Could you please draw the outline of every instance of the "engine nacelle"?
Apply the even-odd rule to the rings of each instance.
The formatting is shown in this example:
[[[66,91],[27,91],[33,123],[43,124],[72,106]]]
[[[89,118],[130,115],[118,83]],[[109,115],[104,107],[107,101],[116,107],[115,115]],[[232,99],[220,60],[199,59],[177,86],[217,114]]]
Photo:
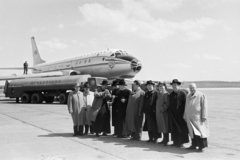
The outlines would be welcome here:
[[[76,75],[80,75],[82,73],[80,71],[70,70],[62,70],[61,73],[62,71],[63,75],[67,76],[71,75],[70,76]]]

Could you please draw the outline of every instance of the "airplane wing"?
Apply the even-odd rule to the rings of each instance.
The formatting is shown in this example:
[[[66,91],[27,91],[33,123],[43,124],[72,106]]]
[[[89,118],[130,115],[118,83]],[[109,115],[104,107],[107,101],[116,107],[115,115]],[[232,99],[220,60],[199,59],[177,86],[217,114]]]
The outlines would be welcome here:
[[[3,68],[0,68],[0,70],[23,70],[25,68],[21,67],[7,67]],[[34,67],[28,67],[28,69],[34,69]]]
[[[63,76],[64,76],[62,72],[60,71],[55,71],[57,72],[42,73],[35,74],[31,74],[25,75],[27,74],[22,75],[18,75],[14,74],[10,76],[0,76],[0,81],[7,80],[21,79],[30,78],[35,78],[48,77]]]

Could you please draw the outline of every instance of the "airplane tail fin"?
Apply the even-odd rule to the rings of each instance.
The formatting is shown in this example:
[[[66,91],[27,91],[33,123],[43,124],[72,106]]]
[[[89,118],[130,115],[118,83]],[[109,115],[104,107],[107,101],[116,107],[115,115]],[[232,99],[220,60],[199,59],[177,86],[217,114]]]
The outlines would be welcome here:
[[[34,37],[31,37],[32,48],[33,60],[33,64],[34,66],[38,64],[40,64],[45,62],[47,61],[42,60],[41,56],[40,55],[36,44],[35,39]]]

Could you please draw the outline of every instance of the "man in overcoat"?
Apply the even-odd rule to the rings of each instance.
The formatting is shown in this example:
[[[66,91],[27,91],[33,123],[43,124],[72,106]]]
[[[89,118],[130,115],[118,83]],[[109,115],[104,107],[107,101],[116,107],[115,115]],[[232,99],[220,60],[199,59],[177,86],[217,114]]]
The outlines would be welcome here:
[[[90,91],[90,86],[88,82],[85,82],[83,85],[83,90],[84,88],[83,95],[83,103],[85,104],[83,104],[85,112],[85,133],[83,134],[88,134],[89,130],[90,127],[90,133],[93,134],[93,129],[91,119],[91,109],[94,98],[94,93]]]
[[[143,103],[143,101],[145,93],[140,87],[141,83],[139,82],[141,81],[135,80],[133,84],[133,90],[129,97],[126,114],[126,119],[127,131],[130,132],[131,135],[133,140],[141,140],[143,125],[143,113],[142,115],[141,110]]]
[[[156,111],[156,115],[158,131],[159,133],[163,133],[163,140],[158,144],[163,144],[165,147],[169,141],[169,137],[168,124],[169,123],[168,118],[169,118],[168,115],[169,99],[169,95],[167,91],[166,90],[166,86],[165,82],[161,81],[160,80],[157,87],[159,91],[157,97]]]
[[[91,120],[93,124],[93,129],[96,134],[97,138],[102,131],[102,133],[103,136],[107,136],[108,135],[106,134],[111,132],[110,127],[110,111],[107,102],[110,100],[111,96],[111,95],[108,89],[107,90],[108,85],[109,85],[107,80],[103,80],[101,84],[101,88],[100,89],[95,91],[94,94],[94,99],[91,110]]]
[[[113,81],[112,84],[112,95],[111,93],[112,97],[112,125],[114,128],[114,132],[113,136],[114,136],[118,135],[116,133],[116,125],[117,109],[117,101],[118,93],[120,92],[119,88],[118,79],[117,79]]]
[[[156,117],[156,108],[157,96],[157,92],[154,88],[155,83],[151,80],[150,80],[146,82],[147,90],[146,94],[145,92],[143,107],[143,113],[144,111],[146,121],[145,122],[147,126],[147,128],[149,139],[147,142],[152,142],[154,143],[158,141],[156,140],[162,136],[158,132]]]
[[[120,90],[117,96],[117,103],[116,101],[117,106],[116,113],[117,111],[116,122],[116,129],[117,137],[120,138],[124,138],[126,136],[124,132],[124,127],[126,122],[125,121],[126,114],[126,110],[128,102],[129,96],[131,93],[131,91],[125,87],[127,86],[127,85],[124,79],[120,79],[122,80],[119,80],[119,88]]]
[[[189,134],[192,140],[192,142],[191,146],[187,149],[191,150],[192,149],[196,149],[196,147],[199,147],[197,152],[203,152],[203,148],[207,147],[208,145],[207,141],[207,137],[209,137],[209,129],[207,113],[207,101],[206,97],[203,93],[198,91],[195,83],[193,83],[189,85],[190,93],[187,97],[186,100],[186,105],[185,109],[184,118],[186,120],[188,128]]]
[[[84,112],[83,103],[83,93],[79,91],[80,87],[80,85],[81,84],[77,83],[76,84],[74,87],[75,90],[69,94],[68,99],[68,110],[72,117],[73,123],[74,135],[72,136],[83,135],[83,129],[84,119],[83,119],[85,111]]]
[[[183,147],[183,144],[189,142],[188,134],[188,130],[187,125],[183,117],[185,109],[186,95],[186,93],[180,89],[181,81],[180,83],[177,79],[173,79],[171,84],[173,89],[169,96],[169,115],[171,131],[171,138],[173,142],[172,146],[181,147],[179,148]]]

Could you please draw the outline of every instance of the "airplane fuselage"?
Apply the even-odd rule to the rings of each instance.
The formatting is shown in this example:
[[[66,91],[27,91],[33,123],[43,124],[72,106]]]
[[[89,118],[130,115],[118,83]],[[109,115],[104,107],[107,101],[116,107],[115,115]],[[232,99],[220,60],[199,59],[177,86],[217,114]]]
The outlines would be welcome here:
[[[53,62],[48,62],[39,64],[34,66],[33,73],[40,73],[60,71],[65,75],[85,74],[89,74],[92,76],[96,77],[119,78],[132,78],[141,70],[142,66],[140,61],[136,58],[130,55],[125,51],[119,50],[106,50],[104,51],[103,51],[92,53],[85,55],[75,57],[57,61]]]

